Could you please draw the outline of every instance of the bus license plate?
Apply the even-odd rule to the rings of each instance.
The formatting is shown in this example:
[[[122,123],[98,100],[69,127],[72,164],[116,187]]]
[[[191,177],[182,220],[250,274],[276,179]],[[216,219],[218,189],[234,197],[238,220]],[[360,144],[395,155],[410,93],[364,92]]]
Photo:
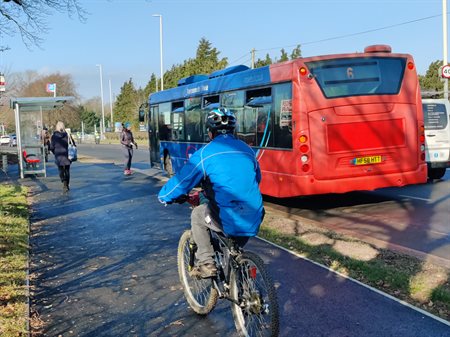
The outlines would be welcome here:
[[[353,164],[356,165],[365,165],[381,163],[382,161],[382,156],[378,155],[379,156],[374,156],[358,157],[353,159]]]

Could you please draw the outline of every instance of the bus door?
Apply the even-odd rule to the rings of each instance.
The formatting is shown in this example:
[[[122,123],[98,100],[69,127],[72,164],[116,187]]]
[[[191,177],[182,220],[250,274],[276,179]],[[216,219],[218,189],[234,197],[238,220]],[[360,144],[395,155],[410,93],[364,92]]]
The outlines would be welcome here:
[[[159,141],[159,125],[158,121],[159,115],[159,110],[157,105],[150,107],[149,118],[149,126],[148,130],[149,134],[150,150],[150,160],[151,166],[155,165],[160,163],[159,146],[160,146]]]
[[[428,177],[431,179],[440,179],[445,173],[446,168],[450,166],[450,127],[449,122],[450,104],[448,100],[442,99],[423,99],[422,102],[424,117],[426,152],[426,160],[428,168]]]

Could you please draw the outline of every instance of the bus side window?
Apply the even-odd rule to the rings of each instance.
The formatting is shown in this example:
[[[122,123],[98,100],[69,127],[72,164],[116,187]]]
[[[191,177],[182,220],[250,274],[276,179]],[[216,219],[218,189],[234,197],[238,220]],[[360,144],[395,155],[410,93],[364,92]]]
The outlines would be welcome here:
[[[203,134],[202,127],[203,129],[202,116],[202,111],[199,109],[194,109],[196,110],[186,111],[186,130],[187,140],[193,142],[202,142],[203,140]]]
[[[163,103],[159,105],[159,138],[160,140],[167,141],[171,140],[171,118],[170,103]]]
[[[246,107],[244,109],[243,127],[241,130],[240,135],[240,139],[247,143],[250,146],[255,146],[256,140],[256,108]]]
[[[257,118],[256,133],[257,141],[256,145],[260,147],[273,147],[273,137],[272,132],[273,134],[272,121],[273,119],[271,111],[271,104],[267,104],[257,109]]]
[[[172,118],[172,140],[185,140],[184,129],[184,114],[182,113],[173,113]]]
[[[274,146],[280,148],[292,149],[292,83],[284,83],[273,86],[274,116],[275,120],[274,131]]]

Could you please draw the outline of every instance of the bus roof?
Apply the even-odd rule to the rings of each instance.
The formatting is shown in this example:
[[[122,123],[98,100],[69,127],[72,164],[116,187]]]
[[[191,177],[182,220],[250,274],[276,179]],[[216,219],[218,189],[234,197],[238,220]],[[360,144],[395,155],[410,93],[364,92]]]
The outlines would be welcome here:
[[[189,98],[217,94],[221,92],[248,88],[256,86],[262,86],[271,84],[273,80],[278,81],[281,79],[275,74],[275,79],[271,77],[271,73],[270,69],[275,69],[279,67],[284,67],[288,64],[299,62],[303,62],[337,58],[364,57],[374,57],[378,56],[387,57],[411,57],[407,54],[393,54],[389,45],[373,45],[365,48],[364,53],[357,52],[353,53],[324,55],[305,57],[274,64],[254,69],[250,69],[244,65],[233,66],[220,70],[214,72],[208,75],[194,75],[178,80],[178,87],[150,94],[149,101],[150,105],[166,102],[179,101]]]
[[[266,66],[254,69],[250,69],[245,66],[235,66],[214,72],[208,76],[208,79],[204,79],[206,75],[189,80],[189,78],[180,80],[178,87],[150,94],[149,102],[151,105],[163,102],[178,100],[182,100],[191,97],[206,95],[212,95],[224,91],[234,90],[248,87],[266,85],[271,84],[269,66]]]

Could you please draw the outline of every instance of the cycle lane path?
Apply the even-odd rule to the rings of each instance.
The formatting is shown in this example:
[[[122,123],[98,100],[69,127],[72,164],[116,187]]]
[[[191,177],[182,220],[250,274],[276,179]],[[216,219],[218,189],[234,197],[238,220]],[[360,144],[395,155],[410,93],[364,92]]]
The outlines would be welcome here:
[[[50,165],[47,178],[25,178],[24,183],[30,186],[32,191],[31,245],[32,309],[35,325],[41,326],[41,335],[54,336],[235,336],[234,327],[228,303],[221,301],[214,311],[205,318],[198,317],[186,305],[178,279],[176,264],[177,240],[189,221],[189,208],[185,205],[164,207],[155,199],[162,182],[152,177],[157,171],[145,170],[145,174],[136,173],[130,177],[123,177],[121,168],[112,164],[76,163],[72,167],[71,191],[64,195],[55,168]],[[263,256],[277,284],[281,313],[281,336],[403,336],[407,337],[422,336],[437,337],[450,336],[450,327],[320,267],[254,238],[247,247]]]

